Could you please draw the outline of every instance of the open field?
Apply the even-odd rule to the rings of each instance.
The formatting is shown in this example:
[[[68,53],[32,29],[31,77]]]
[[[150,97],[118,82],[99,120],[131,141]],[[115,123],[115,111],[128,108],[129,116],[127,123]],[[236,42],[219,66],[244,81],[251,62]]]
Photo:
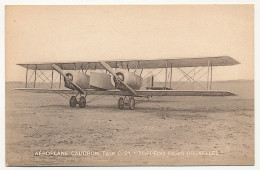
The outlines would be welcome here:
[[[226,82],[215,82],[214,89],[225,89],[240,95],[229,97],[162,97],[153,99],[149,102],[138,102],[135,110],[117,110],[117,100],[112,95],[89,104],[85,109],[70,108],[67,100],[56,94],[38,94],[16,91],[12,88],[23,87],[18,83],[6,83],[6,162],[8,166],[104,166],[127,165],[254,165],[254,90],[253,81],[230,81]],[[55,155],[36,155],[40,151],[55,151]],[[95,155],[74,155],[80,151],[93,151]],[[68,155],[57,155],[62,152]]]

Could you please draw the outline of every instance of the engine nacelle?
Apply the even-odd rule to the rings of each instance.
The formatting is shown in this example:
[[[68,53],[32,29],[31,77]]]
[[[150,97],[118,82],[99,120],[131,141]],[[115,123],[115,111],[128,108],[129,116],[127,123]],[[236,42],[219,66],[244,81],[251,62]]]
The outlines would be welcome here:
[[[135,90],[139,90],[141,88],[142,84],[142,77],[135,74],[126,70],[120,69],[116,69],[118,70],[115,70],[116,75],[126,84],[130,87]],[[125,86],[120,83],[114,76],[111,76],[111,82],[113,86],[117,89],[124,90],[126,90]]]
[[[90,76],[86,75],[86,74],[75,71],[71,71],[72,70],[68,71],[64,71],[65,74],[72,82],[76,84],[83,89],[85,89],[89,88],[90,78]],[[74,86],[68,81],[64,78],[65,87],[70,89],[75,90]]]

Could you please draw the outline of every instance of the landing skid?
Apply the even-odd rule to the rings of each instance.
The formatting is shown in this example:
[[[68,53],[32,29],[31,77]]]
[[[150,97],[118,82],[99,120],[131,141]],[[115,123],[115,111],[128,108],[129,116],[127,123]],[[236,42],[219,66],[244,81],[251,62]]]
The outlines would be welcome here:
[[[123,110],[125,106],[129,106],[127,107],[131,110],[134,110],[135,108],[135,101],[134,97],[129,97],[125,96],[124,98],[122,97],[119,98],[118,103],[118,109]]]

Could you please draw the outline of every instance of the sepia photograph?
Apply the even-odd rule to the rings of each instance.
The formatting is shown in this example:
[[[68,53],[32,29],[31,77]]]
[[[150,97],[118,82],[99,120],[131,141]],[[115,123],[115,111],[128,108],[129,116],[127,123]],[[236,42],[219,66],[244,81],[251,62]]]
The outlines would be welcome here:
[[[6,166],[131,166],[171,166],[212,165],[255,165],[254,59],[254,4],[212,5],[200,5],[5,5],[5,162]]]

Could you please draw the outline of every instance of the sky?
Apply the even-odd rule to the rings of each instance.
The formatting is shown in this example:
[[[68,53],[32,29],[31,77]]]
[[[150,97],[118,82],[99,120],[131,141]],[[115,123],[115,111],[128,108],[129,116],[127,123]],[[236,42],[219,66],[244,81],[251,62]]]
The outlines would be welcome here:
[[[253,5],[173,5],[121,6],[116,6],[6,6],[5,12],[6,22],[6,81],[25,81],[25,69],[15,65],[19,63],[42,62],[63,62],[126,59],[124,60],[139,59],[182,58],[205,57],[226,55],[238,60],[241,64],[229,67],[219,67],[214,69],[213,75],[213,80],[221,80],[254,79],[254,9]],[[175,77],[180,77],[180,73],[174,73]]]

